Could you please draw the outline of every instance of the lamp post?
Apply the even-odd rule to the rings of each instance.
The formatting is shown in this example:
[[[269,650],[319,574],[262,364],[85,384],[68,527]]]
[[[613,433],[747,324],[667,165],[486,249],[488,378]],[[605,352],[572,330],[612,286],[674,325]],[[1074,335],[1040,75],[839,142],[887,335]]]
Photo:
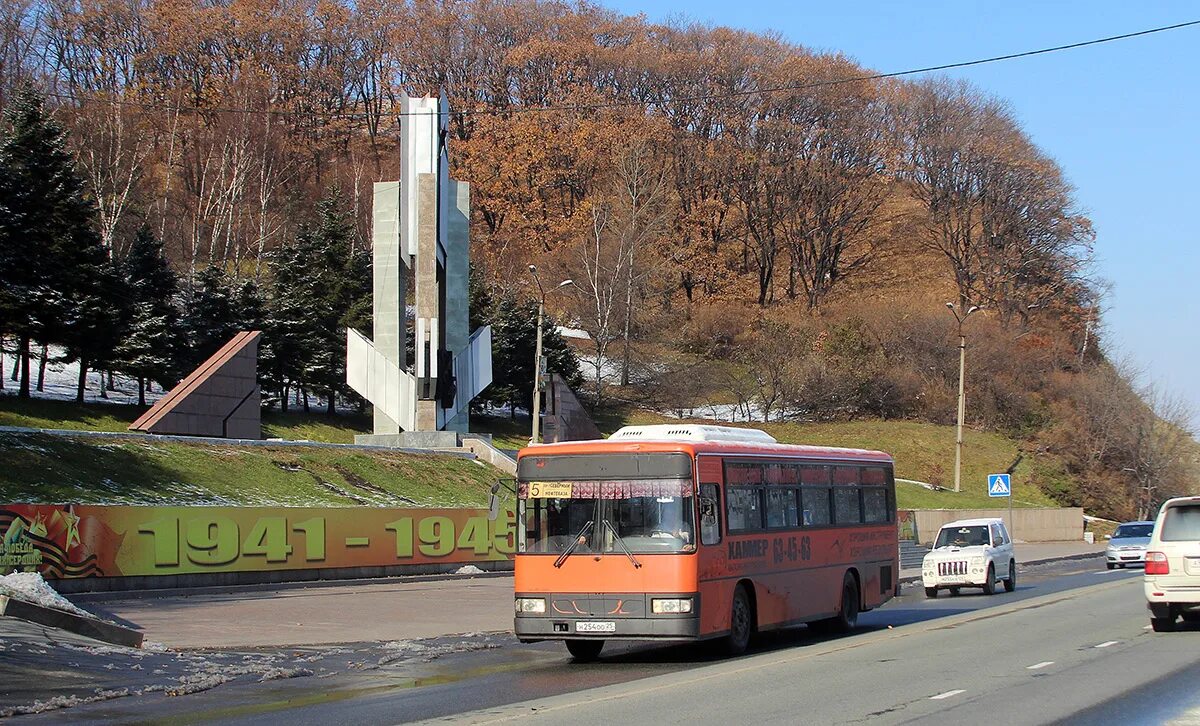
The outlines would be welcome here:
[[[539,291],[539,297],[536,340],[533,381],[533,402],[531,414],[532,422],[532,431],[531,444],[540,443],[541,384],[544,307],[546,293],[537,274],[537,267],[531,263],[528,268],[536,283]],[[573,284],[573,280],[567,278],[553,288],[551,292]]]
[[[963,331],[963,325],[966,319],[973,313],[979,310],[978,306],[971,305],[965,312],[960,314],[961,306],[957,306],[953,303],[947,301],[946,305],[957,320],[960,357],[958,391],[958,402],[954,482],[954,489],[956,493],[960,491],[961,461],[965,404],[964,385],[965,363],[965,337]]]

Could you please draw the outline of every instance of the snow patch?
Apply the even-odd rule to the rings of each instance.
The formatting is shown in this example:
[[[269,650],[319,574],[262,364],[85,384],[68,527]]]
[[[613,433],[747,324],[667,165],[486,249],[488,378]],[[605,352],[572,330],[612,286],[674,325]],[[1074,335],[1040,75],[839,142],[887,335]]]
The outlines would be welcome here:
[[[271,668],[262,673],[260,680],[262,682],[273,680],[286,679],[309,676],[313,675],[313,671],[306,668],[287,668],[278,667]]]
[[[64,350],[57,346],[50,346],[44,381],[44,391],[32,392],[35,397],[63,401],[75,401],[78,384],[78,362],[66,363],[57,360],[64,356]],[[84,397],[86,403],[111,403],[138,404],[137,380],[118,374],[114,375],[114,390],[107,392],[107,399],[100,396],[101,373],[89,370]],[[160,386],[156,384],[146,395],[146,405],[151,405],[164,394]],[[34,388],[37,382],[39,360],[31,359],[30,388]],[[5,376],[15,369],[17,358],[13,356],[5,356]],[[6,377],[4,382],[6,391],[10,386],[15,390],[16,385]],[[40,355],[40,348],[34,348],[34,352]]]
[[[39,572],[17,572],[0,576],[0,595],[5,595],[17,600],[94,619],[99,619],[95,615],[76,606],[50,587]]]
[[[180,685],[172,688],[164,688],[167,696],[182,696],[212,689],[232,680],[231,676],[209,673],[185,675],[179,678]]]
[[[93,695],[84,697],[72,696],[59,696],[43,701],[36,701],[31,705],[0,709],[0,718],[6,718],[16,715],[41,713],[101,701],[128,696],[130,692],[128,688],[116,690],[98,690]]]
[[[485,571],[474,565],[468,564],[454,571],[454,574],[465,575],[476,575],[485,574]]]
[[[587,340],[591,340],[590,334],[586,331],[581,329],[562,326],[557,326],[556,330],[561,337],[570,339]]]

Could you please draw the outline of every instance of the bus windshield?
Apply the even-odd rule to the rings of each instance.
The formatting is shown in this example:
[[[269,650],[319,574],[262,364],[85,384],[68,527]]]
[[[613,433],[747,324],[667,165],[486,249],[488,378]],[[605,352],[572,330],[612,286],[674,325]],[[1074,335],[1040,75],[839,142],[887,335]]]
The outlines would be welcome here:
[[[521,482],[519,486],[519,510],[525,533],[523,553],[559,555],[568,548],[590,521],[593,525],[573,553],[623,553],[627,550],[636,554],[695,552],[692,482],[688,480],[639,480],[628,481]]]

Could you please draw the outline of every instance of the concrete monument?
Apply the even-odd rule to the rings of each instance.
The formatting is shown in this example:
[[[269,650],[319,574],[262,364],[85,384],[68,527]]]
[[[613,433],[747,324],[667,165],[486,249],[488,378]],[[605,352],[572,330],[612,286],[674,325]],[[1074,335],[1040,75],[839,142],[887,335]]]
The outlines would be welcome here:
[[[347,329],[347,383],[374,405],[374,434],[355,437],[358,443],[421,447],[457,446],[459,435],[469,431],[469,402],[491,383],[491,326],[470,333],[468,312],[469,246],[469,185],[449,178],[448,161],[449,108],[444,94],[438,99],[401,97],[401,180],[374,184],[373,219],[373,339]],[[413,277],[415,312],[409,329],[407,280]],[[411,335],[414,362],[410,368],[406,352]]]

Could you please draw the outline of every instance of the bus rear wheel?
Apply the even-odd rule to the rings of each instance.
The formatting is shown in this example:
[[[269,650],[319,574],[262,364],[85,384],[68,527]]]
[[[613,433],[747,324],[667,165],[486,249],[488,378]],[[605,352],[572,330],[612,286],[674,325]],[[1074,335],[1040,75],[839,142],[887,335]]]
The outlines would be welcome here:
[[[833,617],[811,623],[809,628],[818,633],[846,633],[855,629],[860,609],[860,601],[857,581],[851,573],[847,572],[844,577],[840,607],[838,614]],[[936,589],[934,589],[934,597],[936,597]]]
[[[845,633],[854,630],[857,625],[857,621],[860,610],[860,600],[857,582],[853,575],[847,572],[844,577],[841,608],[839,613],[833,620],[831,624],[835,631]]]
[[[596,660],[603,648],[604,644],[604,640],[589,640],[569,639],[565,641],[566,647],[575,660],[582,662],[590,662]]]
[[[734,593],[731,610],[729,635],[724,639],[723,650],[727,655],[732,656],[740,655],[746,651],[754,628],[754,616],[751,606],[749,597],[743,585],[738,585]]]

